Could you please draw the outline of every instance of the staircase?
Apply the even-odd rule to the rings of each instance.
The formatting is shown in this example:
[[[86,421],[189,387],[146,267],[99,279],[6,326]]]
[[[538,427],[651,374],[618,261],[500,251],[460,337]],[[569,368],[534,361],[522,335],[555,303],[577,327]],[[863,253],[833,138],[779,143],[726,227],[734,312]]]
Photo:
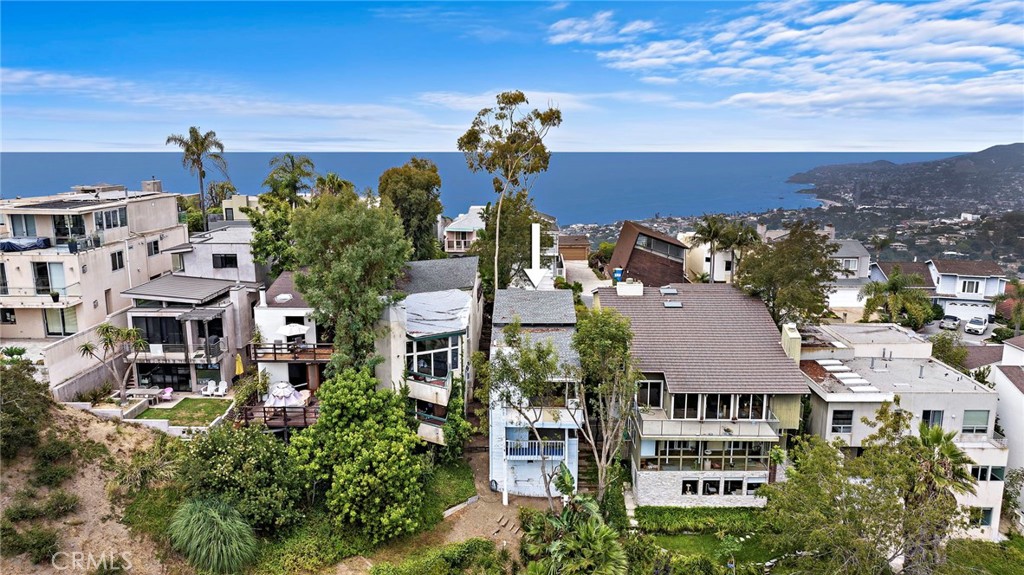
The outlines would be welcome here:
[[[490,344],[493,330],[492,325],[493,302],[485,302],[483,314],[480,339],[479,344],[479,351],[483,353],[488,360],[490,359]]]

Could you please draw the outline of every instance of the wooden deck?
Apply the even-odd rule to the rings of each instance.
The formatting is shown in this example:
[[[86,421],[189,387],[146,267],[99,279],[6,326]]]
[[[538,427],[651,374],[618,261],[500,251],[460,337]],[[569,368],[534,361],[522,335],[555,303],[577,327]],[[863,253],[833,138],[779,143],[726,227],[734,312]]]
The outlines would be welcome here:
[[[260,423],[271,429],[280,428],[303,428],[311,426],[317,421],[319,414],[319,405],[300,407],[268,407],[257,405],[248,405],[238,409],[236,420],[245,424]]]
[[[333,354],[333,344],[328,343],[318,344],[250,344],[250,358],[257,362],[292,362],[315,363],[327,363]]]

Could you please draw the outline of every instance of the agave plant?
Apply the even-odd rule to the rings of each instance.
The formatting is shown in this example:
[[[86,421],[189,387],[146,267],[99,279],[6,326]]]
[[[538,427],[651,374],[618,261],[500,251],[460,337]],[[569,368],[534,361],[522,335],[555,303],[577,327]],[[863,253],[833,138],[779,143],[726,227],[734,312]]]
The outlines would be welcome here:
[[[168,530],[173,547],[183,553],[191,564],[198,570],[219,574],[237,573],[254,560],[257,552],[257,542],[253,529],[233,507],[220,500],[195,499],[182,504],[175,513]]]

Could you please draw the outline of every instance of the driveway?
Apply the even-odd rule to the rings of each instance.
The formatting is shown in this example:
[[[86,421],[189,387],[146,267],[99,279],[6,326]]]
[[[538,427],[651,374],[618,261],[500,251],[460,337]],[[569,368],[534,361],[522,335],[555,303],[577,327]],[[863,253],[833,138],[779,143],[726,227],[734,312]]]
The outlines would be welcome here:
[[[592,292],[599,287],[611,286],[611,279],[599,279],[591,269],[586,261],[574,260],[568,260],[564,262],[565,268],[566,278],[568,282],[579,282],[583,287],[581,298],[588,307],[592,307]]]
[[[993,324],[990,324],[983,335],[977,335],[964,332],[963,327],[966,322],[962,322],[957,331],[960,335],[964,343],[968,345],[984,345],[986,339],[990,338],[993,327]],[[921,329],[918,333],[927,337],[945,331],[953,331],[951,330],[943,330],[939,328],[939,321],[934,321]]]

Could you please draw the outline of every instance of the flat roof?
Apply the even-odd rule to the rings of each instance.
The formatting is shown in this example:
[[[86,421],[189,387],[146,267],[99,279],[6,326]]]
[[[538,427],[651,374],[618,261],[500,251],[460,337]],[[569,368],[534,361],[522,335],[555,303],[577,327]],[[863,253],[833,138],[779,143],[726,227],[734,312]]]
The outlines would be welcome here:
[[[928,343],[924,337],[908,329],[892,323],[884,323],[880,324],[870,323],[861,324],[857,323],[849,324],[831,324],[819,326],[820,332],[837,337],[839,339],[852,344],[886,344],[890,345]]]
[[[236,226],[234,227],[224,227],[196,234],[190,237],[190,243],[227,244],[247,244],[251,243],[253,235],[253,230],[251,226]]]
[[[126,205],[127,201],[155,195],[174,196],[178,195],[165,192],[133,191],[118,191],[88,192],[71,192],[38,197],[7,199],[0,201],[0,207],[7,211],[16,211],[25,210],[46,212],[61,211],[92,211],[105,205],[113,207]]]
[[[879,358],[857,358],[846,360],[802,360],[800,367],[820,389],[830,394],[850,394],[854,396],[867,393],[907,394],[916,393],[936,394],[941,393],[995,393],[995,391],[982,385],[951,367],[931,358],[898,358],[891,360],[883,360]]]
[[[207,303],[229,291],[233,286],[240,285],[253,286],[252,282],[236,282],[232,280],[225,280],[172,274],[168,274],[121,292],[122,296],[139,299],[200,304]]]

